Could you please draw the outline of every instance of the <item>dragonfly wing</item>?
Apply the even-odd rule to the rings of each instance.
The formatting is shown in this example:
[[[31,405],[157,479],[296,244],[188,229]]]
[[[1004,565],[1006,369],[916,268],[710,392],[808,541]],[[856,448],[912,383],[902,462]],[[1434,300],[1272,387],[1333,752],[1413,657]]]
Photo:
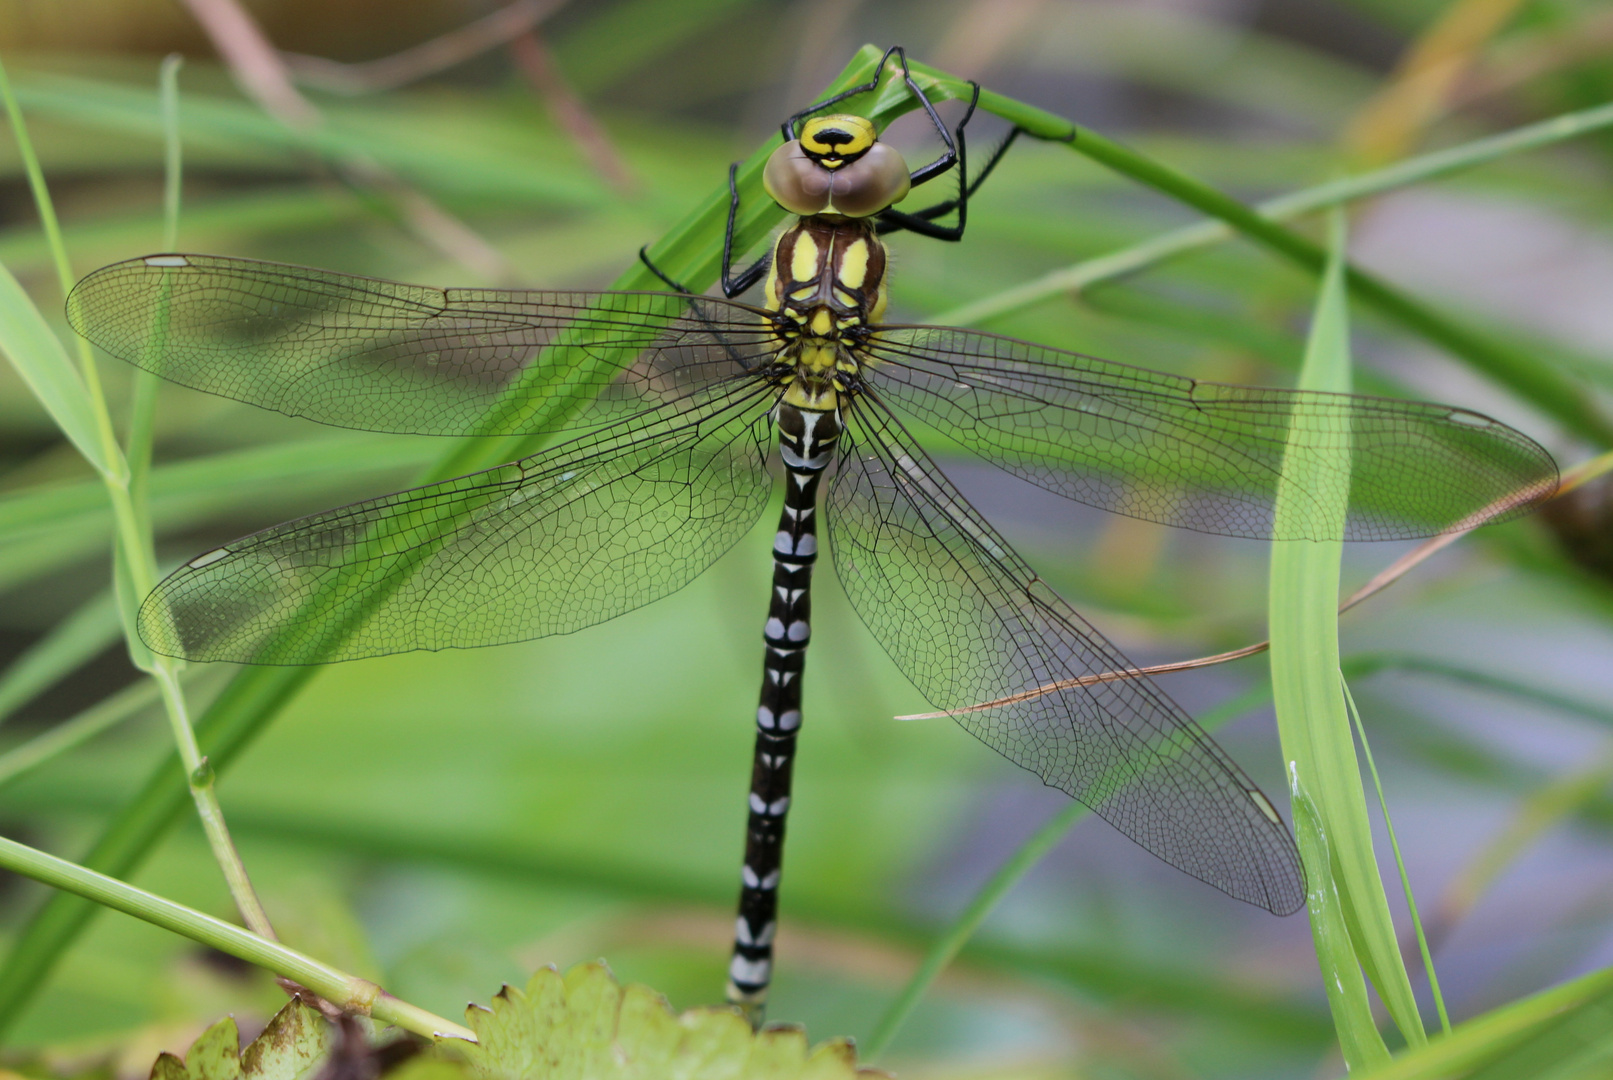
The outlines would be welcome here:
[[[475,647],[566,633],[606,620],[676,591],[704,570],[749,529],[766,503],[770,483],[766,462],[772,436],[766,386],[749,386],[691,412],[668,407],[497,468],[351,505],[276,526],[197,557],[163,581],[141,607],[141,637],[159,653],[195,659],[267,664],[322,663],[412,650]]]
[[[1078,677],[1134,666],[1048,587],[969,504],[894,420],[866,396],[858,400],[828,499],[829,530],[837,573],[856,611],[895,662],[932,703],[993,749],[1080,801],[1159,858],[1238,898],[1286,915],[1304,902],[1303,875],[1293,841],[1269,801],[1197,724],[1147,678],[1077,685]],[[1031,693],[1054,682],[1067,684],[1061,690]]]
[[[522,434],[604,424],[651,404],[745,375],[776,347],[758,310],[725,301],[660,293],[440,289],[351,276],[317,269],[220,256],[162,255],[118,263],[92,273],[68,297],[68,317],[76,331],[111,354],[167,380],[276,411],[341,427],[414,434]]]
[[[1503,424],[1465,409],[1406,400],[1201,382],[988,334],[949,328],[893,327],[880,329],[869,350],[875,361],[867,379],[883,398],[1007,471],[1067,498],[1135,517],[1209,533],[1263,539],[1337,539],[1334,511],[1340,495],[1349,499],[1346,539],[1406,539],[1433,535],[1460,523],[1517,516],[1555,490],[1558,472],[1550,455],[1530,438]],[[1315,454],[1314,512],[1296,502],[1286,505],[1280,532],[1272,511],[1285,453]]]

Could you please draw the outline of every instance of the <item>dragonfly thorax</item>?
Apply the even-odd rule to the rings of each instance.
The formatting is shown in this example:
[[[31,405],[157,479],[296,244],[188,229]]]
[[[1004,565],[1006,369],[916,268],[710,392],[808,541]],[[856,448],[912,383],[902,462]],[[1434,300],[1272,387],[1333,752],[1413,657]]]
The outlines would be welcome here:
[[[862,348],[872,327],[882,318],[886,303],[885,275],[886,253],[871,224],[864,220],[816,216],[804,218],[783,233],[776,244],[766,290],[768,307],[774,312],[773,326],[780,339],[778,358],[787,375],[786,401],[804,409],[832,409],[840,394],[852,388],[867,361]]]

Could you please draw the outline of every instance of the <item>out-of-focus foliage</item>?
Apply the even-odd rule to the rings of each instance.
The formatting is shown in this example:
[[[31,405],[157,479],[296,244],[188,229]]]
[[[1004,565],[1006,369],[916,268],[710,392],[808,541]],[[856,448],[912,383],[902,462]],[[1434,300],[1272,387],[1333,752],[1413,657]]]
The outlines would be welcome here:
[[[1399,79],[1396,62],[1478,3],[1444,0],[852,3],[629,0],[556,6],[538,41],[486,53],[421,82],[357,98],[309,88],[321,124],[296,134],[240,93],[183,6],[157,0],[0,2],[0,45],[55,193],[76,272],[160,248],[162,149],[155,105],[159,56],[181,49],[185,190],[179,249],[269,258],[430,283],[602,287],[722,182],[728,161],[749,153],[867,42],[905,44],[913,56],[1104,132],[1251,201],[1324,180],[1355,164],[1361,119]],[[685,591],[587,633],[506,648],[386,658],[322,670],[219,778],[219,797],[284,940],[445,1016],[542,966],[598,958],[685,1008],[717,999],[731,930],[771,538],[760,530]],[[1540,520],[1481,533],[1345,619],[1344,657],[1373,654],[1372,674],[1352,677],[1455,1020],[1612,962],[1608,793],[1584,783],[1491,873],[1477,871],[1545,792],[1605,761],[1613,680],[1613,589],[1569,557]],[[904,1028],[888,1060],[905,1075],[1302,1077],[1341,1069],[1304,917],[1277,921],[1194,884],[1089,820],[1012,894]],[[772,1013],[826,1035],[867,1036],[930,940],[1001,860],[1061,803],[943,721],[890,722],[926,707],[855,620],[826,566],[820,580]],[[1459,320],[1573,376],[1598,405],[1610,387],[1613,137],[1602,134],[1355,207],[1351,256]],[[0,659],[33,664],[28,696],[0,691],[7,747],[95,704],[131,679],[108,602],[110,518],[101,488],[9,367],[0,367]],[[1265,546],[1192,536],[1074,508],[963,461],[943,460],[967,492],[1060,591],[1139,662],[1179,659],[1264,638]],[[401,486],[442,453],[435,441],[334,432],[173,387],[162,388],[152,502],[162,557],[172,563],[257,527]],[[1315,281],[1251,245],[1235,242],[1006,317],[990,330],[1206,379],[1289,384],[1301,356]],[[230,1011],[249,1032],[285,1002],[272,980],[132,920],[101,916],[76,943],[8,1035],[14,1064],[31,1074],[140,1073]],[[894,236],[893,315],[914,322],[1195,219],[1189,211],[1055,146],[1014,148],[972,205],[963,244]],[[1519,2],[1454,61],[1456,74],[1398,152],[1415,154],[1613,97],[1613,21],[1591,0]],[[0,830],[72,859],[80,855],[171,750],[163,722],[147,713],[0,787]],[[386,56],[494,10],[493,2],[262,3],[250,5],[281,49],[352,62]],[[1512,421],[1571,463],[1594,451],[1474,372],[1383,322],[1356,320],[1357,388],[1446,400]],[[0,138],[0,256],[67,340],[56,282],[12,141]],[[132,877],[141,886],[223,917],[233,909],[198,828],[186,820]],[[1269,713],[1257,712],[1217,736],[1270,793],[1285,790]],[[1260,660],[1166,682],[1190,712],[1203,712],[1265,678]],[[0,948],[23,930],[44,890],[0,878]],[[1401,552],[1365,544],[1345,551],[1346,594]],[[131,372],[102,365],[115,417],[128,415]],[[915,160],[929,148],[923,126],[904,118],[889,137]],[[231,674],[191,668],[197,713]],[[977,154],[1004,132],[984,116],[969,131]],[[386,169],[387,186],[353,182],[358,160]],[[467,231],[435,229],[423,201]]]

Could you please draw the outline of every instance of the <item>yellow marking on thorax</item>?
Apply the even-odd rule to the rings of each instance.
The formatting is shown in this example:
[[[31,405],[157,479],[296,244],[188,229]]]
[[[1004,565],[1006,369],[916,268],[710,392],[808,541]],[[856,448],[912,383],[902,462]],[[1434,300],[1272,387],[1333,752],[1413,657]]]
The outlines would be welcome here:
[[[814,311],[810,325],[810,332],[819,337],[828,337],[834,329],[834,323],[830,311],[825,307],[819,307]]]
[[[863,239],[856,239],[844,246],[839,262],[838,279],[848,290],[859,290],[866,279],[870,255],[868,243]]]
[[[876,325],[881,322],[887,306],[888,296],[885,280],[882,278],[879,284],[874,302],[871,306],[869,312],[869,322]]]
[[[767,304],[775,310],[781,310],[783,306],[783,299],[780,293],[779,288],[777,257],[775,252],[775,258],[771,260],[765,286],[765,295]]]
[[[810,234],[803,231],[797,234],[794,245],[791,263],[792,280],[797,282],[814,280],[819,276],[820,262],[818,246]]]

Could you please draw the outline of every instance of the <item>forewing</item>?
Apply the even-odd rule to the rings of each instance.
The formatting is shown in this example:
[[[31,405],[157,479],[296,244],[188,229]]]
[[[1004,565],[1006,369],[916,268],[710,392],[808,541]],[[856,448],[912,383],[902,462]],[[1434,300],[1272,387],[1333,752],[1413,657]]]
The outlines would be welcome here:
[[[868,350],[876,362],[866,377],[882,398],[1016,476],[1070,499],[1143,519],[1215,534],[1264,539],[1337,539],[1332,509],[1341,495],[1350,498],[1346,539],[1405,539],[1433,535],[1459,523],[1515,517],[1555,490],[1558,472],[1550,454],[1526,436],[1479,413],[1424,402],[1200,382],[987,334],[948,328],[890,327],[879,330]],[[1285,454],[1293,451],[1315,457],[1314,513],[1295,502],[1277,532],[1272,508]]]
[[[772,435],[766,387],[749,386],[691,412],[667,407],[498,468],[344,507],[277,526],[197,557],[162,582],[140,609],[140,635],[158,653],[195,659],[265,664],[312,664],[412,650],[485,646],[574,631],[628,611],[682,588],[750,529],[768,497],[767,455]]]
[[[303,267],[218,256],[168,255],[131,260],[100,269],[80,282],[68,298],[68,318],[78,332],[110,354],[171,381],[261,407],[337,426],[387,432],[446,435],[531,433],[607,423],[656,402],[683,397],[748,373],[771,351],[762,313],[727,301],[662,293],[441,289],[382,281]]]
[[[828,519],[835,566],[854,608],[897,665],[932,703],[990,747],[1080,801],[1156,856],[1240,899],[1282,914],[1297,909],[1304,901],[1303,877],[1294,844],[1270,803],[1230,758],[1148,678],[1068,686],[1078,677],[1134,667],[1032,572],[890,417],[866,396],[858,400],[828,498]],[[1066,683],[1063,689],[1031,693],[1052,683]]]

